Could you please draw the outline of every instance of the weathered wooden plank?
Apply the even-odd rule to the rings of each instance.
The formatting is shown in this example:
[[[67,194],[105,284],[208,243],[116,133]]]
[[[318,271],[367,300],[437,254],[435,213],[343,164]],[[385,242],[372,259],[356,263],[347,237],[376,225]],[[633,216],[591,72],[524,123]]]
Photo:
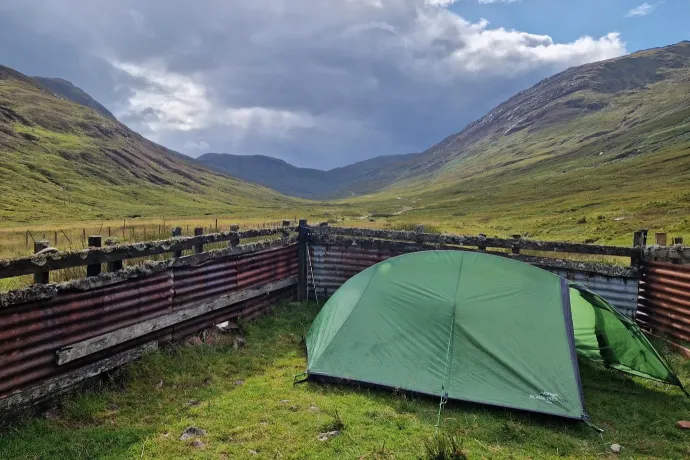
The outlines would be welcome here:
[[[637,267],[609,265],[609,264],[576,261],[572,260],[540,257],[491,251],[482,251],[456,246],[441,244],[423,244],[400,241],[395,241],[367,238],[350,237],[338,235],[327,235],[315,233],[312,238],[312,244],[317,245],[344,246],[356,246],[366,249],[385,250],[404,253],[428,250],[458,250],[472,252],[481,252],[489,254],[521,261],[537,266],[545,268],[580,271],[609,276],[639,278],[640,271]]]
[[[319,227],[313,229],[314,234],[337,235],[373,238],[431,244],[442,244],[464,246],[471,246],[481,248],[491,247],[511,249],[515,251],[526,250],[588,254],[608,255],[612,256],[631,257],[636,254],[635,248],[626,247],[560,242],[554,242],[538,241],[520,238],[514,238],[506,239],[481,236],[467,236],[444,234],[433,234],[416,232],[338,227]]]
[[[690,264],[690,246],[679,246],[669,246],[665,247],[655,246],[649,246],[644,248],[644,259],[650,261],[667,262],[685,264]]]
[[[60,349],[56,352],[57,364],[61,365],[94,353],[179,323],[228,306],[293,285],[297,283],[297,277],[293,276],[282,280],[270,283],[260,287],[235,292],[201,304],[194,307],[178,311],[92,338],[88,339]]]
[[[251,230],[240,232],[224,232],[192,237],[180,237],[167,240],[136,243],[136,244],[108,246],[100,248],[94,248],[73,252],[45,252],[26,257],[8,260],[0,260],[0,279],[60,269],[88,265],[92,265],[181,251],[186,249],[190,249],[203,245],[227,241],[235,242],[242,238],[253,238],[281,234],[285,231],[285,227],[267,229]]]
[[[74,385],[137,359],[146,353],[158,349],[158,343],[154,341],[117,354],[113,356],[48,380],[34,386],[20,390],[9,396],[0,400],[0,413],[35,403],[49,396],[61,393]]]

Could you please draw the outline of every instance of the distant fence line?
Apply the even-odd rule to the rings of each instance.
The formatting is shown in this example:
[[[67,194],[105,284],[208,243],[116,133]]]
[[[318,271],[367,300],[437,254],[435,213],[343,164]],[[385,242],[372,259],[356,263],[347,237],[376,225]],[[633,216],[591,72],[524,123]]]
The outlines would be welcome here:
[[[163,219],[162,223],[139,223],[135,221],[128,223],[127,219],[123,219],[122,226],[101,225],[95,233],[108,238],[120,238],[124,240],[138,236],[142,236],[144,241],[148,241],[149,237],[159,238],[170,231],[167,221]],[[24,246],[29,248],[38,241],[47,241],[55,247],[66,241],[70,247],[76,246],[77,242],[71,239],[63,227],[58,229],[32,230],[17,231],[24,234]],[[203,228],[206,233],[220,232],[219,218],[209,222],[208,226],[199,227],[190,225],[180,227],[186,235],[192,235],[195,228]],[[272,228],[280,226],[281,221],[272,221],[250,224],[234,224],[230,226],[246,230]],[[82,246],[87,247],[88,236],[94,233],[84,227],[70,230],[78,232],[78,241]]]
[[[89,248],[79,251],[59,251],[55,248],[50,248],[50,241],[40,240],[34,244],[34,255],[12,259],[0,260],[0,279],[33,274],[35,283],[44,284],[50,283],[50,271],[82,266],[87,266],[87,276],[97,276],[101,271],[101,264],[108,264],[108,271],[117,271],[123,268],[122,261],[170,253],[174,257],[181,257],[183,250],[193,249],[197,253],[203,252],[205,245],[224,242],[228,242],[231,246],[239,244],[240,239],[260,237],[279,234],[285,235],[294,230],[289,221],[284,221],[284,227],[240,231],[233,227],[230,231],[204,235],[202,228],[195,228],[195,237],[181,237],[181,227],[174,228],[170,239],[129,244],[118,244],[117,240],[109,239],[105,241],[106,246],[102,247],[103,239],[100,235],[88,236]]]
[[[0,414],[47,397],[132,360],[170,340],[177,340],[230,319],[255,317],[265,313],[279,300],[305,300],[314,294],[329,296],[351,277],[375,263],[408,252],[438,249],[484,252],[533,264],[586,285],[616,305],[625,314],[637,320],[647,332],[667,334],[682,340],[690,339],[690,264],[690,252],[683,246],[646,246],[647,231],[635,232],[632,247],[536,241],[519,237],[499,238],[424,233],[422,226],[414,232],[332,227],[324,223],[310,226],[303,218],[297,227],[284,220],[280,226],[242,231],[232,227],[230,231],[205,234],[201,228],[195,229],[195,236],[182,237],[177,227],[172,238],[156,241],[102,246],[102,236],[90,236],[88,250],[62,252],[38,245],[36,255],[0,261],[0,278],[34,274],[34,286],[0,295]],[[626,266],[542,256],[550,252],[557,256],[566,253],[629,258],[630,264]],[[61,284],[50,284],[50,271],[85,265],[87,277]],[[169,253],[172,258],[126,268],[122,261]]]

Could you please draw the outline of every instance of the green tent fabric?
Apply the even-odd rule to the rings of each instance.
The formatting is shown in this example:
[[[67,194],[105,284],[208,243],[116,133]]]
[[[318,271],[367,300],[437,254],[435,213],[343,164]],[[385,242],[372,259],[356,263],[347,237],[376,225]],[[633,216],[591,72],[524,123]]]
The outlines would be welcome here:
[[[328,300],[312,324],[307,337],[308,375],[344,379],[461,400],[532,411],[579,419],[586,419],[576,354],[622,371],[674,384],[681,384],[636,325],[621,315],[607,302],[583,288],[547,271],[514,260],[480,253],[457,251],[423,251],[392,258],[366,269],[349,280]]]

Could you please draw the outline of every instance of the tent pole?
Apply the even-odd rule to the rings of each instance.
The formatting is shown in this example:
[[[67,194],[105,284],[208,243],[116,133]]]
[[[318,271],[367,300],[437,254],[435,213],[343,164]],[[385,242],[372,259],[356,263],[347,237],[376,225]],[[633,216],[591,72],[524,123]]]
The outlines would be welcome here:
[[[311,273],[312,280],[312,284],[314,288],[314,294],[317,305],[320,308],[315,281],[313,266],[311,261],[311,257],[309,249],[308,243],[306,243],[306,249],[308,265],[309,269]],[[308,285],[307,287],[307,293],[308,291]]]

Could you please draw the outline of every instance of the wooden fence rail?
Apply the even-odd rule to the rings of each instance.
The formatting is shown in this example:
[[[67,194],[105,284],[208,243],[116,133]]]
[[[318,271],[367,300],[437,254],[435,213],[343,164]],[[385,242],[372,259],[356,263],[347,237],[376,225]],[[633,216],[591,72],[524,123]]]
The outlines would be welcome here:
[[[641,255],[641,247],[631,247],[585,244],[577,243],[538,241],[520,238],[512,238],[508,239],[487,237],[482,235],[476,236],[467,236],[444,234],[436,234],[408,231],[399,231],[338,227],[318,227],[313,230],[321,234],[329,234],[390,240],[414,242],[420,244],[434,244],[464,246],[470,246],[482,249],[491,248],[498,248],[511,249],[513,254],[519,254],[521,250],[528,250],[613,256],[628,257],[635,259]]]
[[[35,274],[35,282],[43,284],[49,282],[48,271],[83,266],[100,267],[100,264],[106,263],[118,268],[123,266],[117,263],[125,260],[169,253],[173,253],[177,257],[181,256],[183,250],[194,249],[197,253],[202,252],[204,245],[222,242],[230,242],[231,247],[238,245],[241,239],[254,238],[287,233],[294,231],[295,227],[284,226],[275,228],[240,231],[231,231],[191,237],[175,237],[166,240],[146,242],[122,245],[108,245],[104,247],[92,247],[84,250],[71,252],[63,252],[39,245],[37,253],[31,256],[6,260],[0,260],[0,279],[32,274]],[[91,273],[96,274],[97,269],[93,268]]]

